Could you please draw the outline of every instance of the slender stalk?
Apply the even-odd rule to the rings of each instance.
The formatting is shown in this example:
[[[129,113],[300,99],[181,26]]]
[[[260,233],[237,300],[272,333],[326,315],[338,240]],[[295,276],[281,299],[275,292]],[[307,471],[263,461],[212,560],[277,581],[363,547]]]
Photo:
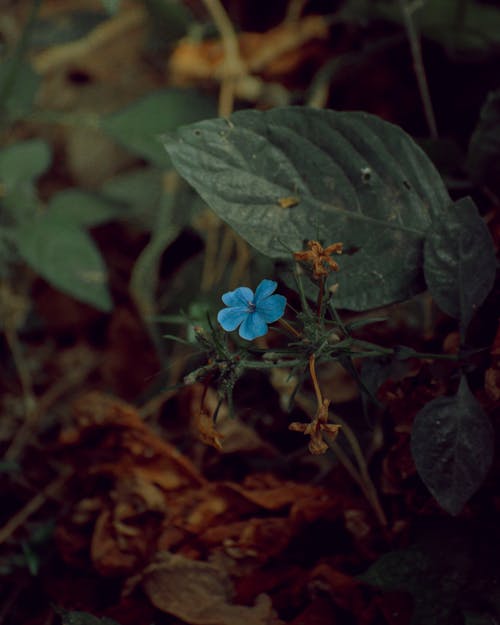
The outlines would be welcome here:
[[[10,95],[15,83],[18,72],[19,65],[28,45],[31,32],[40,8],[42,0],[33,0],[33,1],[27,21],[10,61],[10,65],[3,80],[0,84],[0,108],[4,106],[6,101]]]
[[[360,475],[363,483],[363,489],[379,521],[382,526],[388,526],[387,518],[380,502],[377,491],[369,473],[367,463],[356,436],[354,432],[346,422],[337,415],[335,415],[335,419],[342,427],[342,431],[345,435],[352,450],[358,466]]]
[[[419,33],[417,31],[412,16],[412,12],[408,4],[408,0],[399,0],[400,7],[413,61],[413,66],[426,119],[428,125],[431,138],[438,139],[438,134],[436,121],[429,90],[428,83],[424,67]]]

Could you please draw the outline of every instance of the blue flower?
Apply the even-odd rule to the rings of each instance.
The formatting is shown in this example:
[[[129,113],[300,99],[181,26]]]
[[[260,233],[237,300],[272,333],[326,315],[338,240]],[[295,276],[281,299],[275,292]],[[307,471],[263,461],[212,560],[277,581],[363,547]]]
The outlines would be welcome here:
[[[272,295],[277,287],[277,282],[265,278],[258,286],[254,294],[249,287],[240,287],[222,295],[222,301],[228,307],[218,311],[217,320],[225,331],[234,331],[239,325],[239,335],[246,340],[252,340],[266,334],[268,330],[267,325],[276,321],[283,316],[286,304],[286,297],[277,294]]]

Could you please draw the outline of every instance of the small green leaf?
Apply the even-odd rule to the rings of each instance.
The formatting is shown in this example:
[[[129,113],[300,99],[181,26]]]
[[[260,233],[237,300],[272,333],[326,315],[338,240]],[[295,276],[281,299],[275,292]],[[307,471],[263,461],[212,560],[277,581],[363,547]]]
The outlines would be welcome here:
[[[214,115],[216,107],[213,99],[191,90],[168,89],[151,93],[124,109],[108,116],[102,120],[102,127],[111,137],[136,154],[163,168],[170,167],[170,161],[162,145],[159,137],[163,133],[174,129],[183,124],[187,124]]]
[[[53,195],[47,209],[51,219],[66,221],[75,225],[86,227],[93,227],[111,220],[123,218],[127,216],[129,212],[128,207],[122,203],[79,189],[68,189]]]
[[[56,288],[73,297],[106,312],[111,310],[112,302],[107,286],[107,270],[99,251],[94,242],[85,230],[65,220],[53,218],[47,215],[43,217],[19,227],[15,230],[15,238],[18,250],[23,259],[40,275]]]
[[[341,240],[347,253],[340,257],[339,288],[335,302],[339,307],[363,310],[405,299],[423,290],[422,261],[423,240],[433,218],[445,211],[450,201],[439,175],[427,156],[401,129],[374,116],[359,112],[339,112],[287,106],[266,111],[239,111],[227,119],[208,120],[182,128],[165,140],[165,146],[180,174],[195,188],[214,211],[262,253],[275,258],[290,257],[290,251],[302,250],[305,240],[318,239],[326,245]]]
[[[440,308],[452,317],[459,318],[463,337],[472,317],[492,289],[496,272],[496,263],[493,243],[487,227],[481,218],[473,201],[469,198],[464,198],[454,204],[446,214],[437,217],[425,240],[424,251],[424,269],[426,282],[433,297]]]
[[[441,397],[433,400],[418,412],[413,425],[411,439],[411,450],[418,473],[429,490],[442,507],[452,515],[458,514],[469,499],[479,488],[492,463],[494,447],[493,439],[494,435],[491,423],[470,391],[465,376],[462,376],[457,395],[449,397]]]
[[[498,195],[500,191],[500,88],[490,93],[481,111],[478,124],[471,138],[468,151],[467,165],[471,176],[475,183],[479,185],[486,185]]]

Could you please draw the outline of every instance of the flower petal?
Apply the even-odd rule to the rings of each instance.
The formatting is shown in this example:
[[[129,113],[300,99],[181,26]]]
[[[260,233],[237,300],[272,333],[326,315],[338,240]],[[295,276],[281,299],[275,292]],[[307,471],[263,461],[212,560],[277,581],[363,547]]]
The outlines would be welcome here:
[[[267,325],[263,317],[257,312],[249,313],[239,328],[239,335],[246,340],[252,340],[255,338],[265,335],[268,330]]]
[[[261,301],[268,297],[276,290],[277,286],[277,282],[267,279],[263,279],[260,283],[256,288],[254,302],[257,307]]]
[[[284,313],[286,305],[286,298],[280,294],[275,294],[258,303],[255,311],[260,314],[266,323],[273,323],[282,317]]]
[[[228,292],[222,295],[222,299],[223,303],[227,306],[243,306],[248,307],[248,304],[254,302],[254,296],[253,292],[250,288],[246,287],[239,287],[233,291]]]
[[[240,306],[236,307],[225,308],[219,311],[217,316],[217,320],[224,330],[228,331],[232,331],[236,329],[245,319],[249,314],[247,307]]]

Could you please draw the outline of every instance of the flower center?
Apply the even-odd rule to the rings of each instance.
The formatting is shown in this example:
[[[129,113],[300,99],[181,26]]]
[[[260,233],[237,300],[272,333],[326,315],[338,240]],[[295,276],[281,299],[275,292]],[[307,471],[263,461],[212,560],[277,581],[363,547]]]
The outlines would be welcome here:
[[[256,306],[254,302],[248,302],[248,312],[250,313],[255,312],[256,308]]]

